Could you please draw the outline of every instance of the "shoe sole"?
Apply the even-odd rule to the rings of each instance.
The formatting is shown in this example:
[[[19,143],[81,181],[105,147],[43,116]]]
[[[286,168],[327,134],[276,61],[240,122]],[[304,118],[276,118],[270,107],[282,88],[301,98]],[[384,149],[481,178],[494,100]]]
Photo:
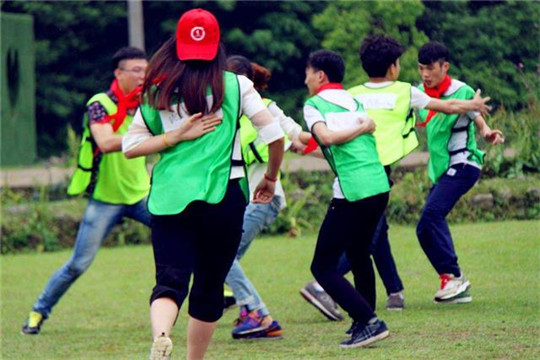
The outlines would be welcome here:
[[[165,338],[159,337],[153,344],[151,349],[151,353],[149,359],[152,360],[166,360],[170,359],[170,356],[172,352],[173,344],[169,338]]]
[[[257,340],[255,341],[264,340],[278,340],[283,338],[282,334],[282,330],[276,330],[278,331],[273,331],[268,333],[263,336],[256,336],[258,335],[252,333],[251,336],[238,336],[236,338],[234,334],[232,339],[236,340],[240,340],[244,341],[249,340]]]
[[[365,340],[362,342],[357,343],[349,345],[347,345],[341,344],[340,347],[343,348],[351,348],[364,347],[369,345],[377,341],[385,339],[389,336],[389,330],[387,330],[378,335]]]
[[[386,310],[391,311],[401,311],[405,308],[401,307],[387,307]]]
[[[435,297],[433,301],[438,304],[443,304],[468,303],[472,302],[472,296],[470,296],[469,291],[469,290],[471,286],[469,282],[464,290],[453,296],[448,298],[439,298]]]
[[[440,300],[438,301],[443,301],[451,299],[456,297],[463,293],[468,292],[471,286],[471,285],[469,281],[468,281],[461,285],[461,286],[459,290],[454,294],[447,295],[439,298],[436,297],[434,298]]]
[[[309,292],[302,288],[300,292],[303,298],[315,307],[326,317],[330,320],[335,321],[339,321],[343,320],[343,317],[340,318],[333,314],[328,311],[316,298],[312,296]]]

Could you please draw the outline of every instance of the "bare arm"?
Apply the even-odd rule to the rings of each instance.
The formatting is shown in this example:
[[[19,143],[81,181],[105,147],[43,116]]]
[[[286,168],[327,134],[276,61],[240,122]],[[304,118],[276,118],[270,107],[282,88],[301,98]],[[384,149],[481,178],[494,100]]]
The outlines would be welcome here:
[[[108,123],[92,123],[90,126],[92,136],[100,150],[104,153],[116,152],[122,150],[122,135],[118,135],[114,133],[112,126]]]
[[[448,114],[456,114],[465,113],[471,111],[478,111],[484,114],[488,113],[491,109],[491,106],[487,105],[487,103],[490,99],[490,97],[481,98],[481,90],[477,90],[472,100],[460,100],[456,99],[442,100],[433,98],[426,106],[426,110],[427,109]]]
[[[375,124],[372,119],[368,118],[361,120],[359,124],[350,129],[335,131],[329,130],[325,123],[321,122],[314,124],[312,129],[313,133],[317,136],[321,143],[326,146],[342,144],[348,142],[352,140],[360,135],[367,133],[373,133],[375,130]]]
[[[203,117],[201,113],[198,113],[193,115],[177,129],[158,135],[149,137],[140,144],[124,153],[127,158],[134,158],[139,156],[143,156],[159,152],[182,141],[189,141],[200,137],[207,133],[215,130],[217,126],[221,123],[222,119],[214,114],[207,115]]]
[[[487,124],[482,115],[477,115],[473,120],[480,134],[485,140],[494,145],[496,145],[504,143],[504,139],[502,131],[496,129],[492,130]]]

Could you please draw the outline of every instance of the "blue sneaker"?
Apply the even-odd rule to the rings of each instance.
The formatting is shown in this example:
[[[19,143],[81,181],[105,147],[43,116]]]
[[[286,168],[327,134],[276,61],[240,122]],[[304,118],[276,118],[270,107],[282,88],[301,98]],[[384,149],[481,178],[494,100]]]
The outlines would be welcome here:
[[[385,323],[377,319],[372,324],[368,324],[363,327],[359,326],[353,327],[351,339],[345,341],[341,343],[340,347],[344,348],[348,348],[363,347],[368,345],[379,340],[386,339],[389,335],[389,331]]]
[[[233,339],[277,339],[282,338],[282,330],[278,322],[269,316],[262,316],[257,310],[249,313],[242,323],[239,324],[232,332]]]

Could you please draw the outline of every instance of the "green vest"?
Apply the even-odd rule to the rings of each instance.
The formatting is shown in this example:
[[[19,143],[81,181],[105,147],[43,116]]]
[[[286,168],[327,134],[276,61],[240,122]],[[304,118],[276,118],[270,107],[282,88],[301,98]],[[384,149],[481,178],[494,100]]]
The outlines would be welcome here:
[[[388,86],[380,88],[371,88],[361,85],[352,88],[348,90],[355,98],[363,104],[368,115],[372,118],[376,125],[376,129],[374,133],[376,140],[379,159],[384,166],[389,165],[403,158],[418,146],[418,141],[414,127],[415,125],[415,115],[411,108],[411,84],[397,81]],[[385,96],[389,98],[388,103],[381,101]]]
[[[330,166],[337,177],[342,191],[346,199],[351,202],[355,201],[389,191],[390,189],[387,176],[378,158],[375,137],[370,134],[363,134],[346,143],[335,145],[328,147],[324,146],[317,137],[313,134],[315,139],[321,148]],[[321,114],[326,119],[329,114],[334,113],[350,112],[349,110],[325,100],[319,96],[316,95],[307,100],[305,104],[315,107]],[[362,105],[357,102],[358,106],[357,111],[363,111]]]
[[[257,131],[247,116],[243,115],[240,119],[240,139],[242,150],[243,159],[247,166],[248,166],[255,162],[264,163],[268,163],[269,155],[268,145],[262,142],[258,143],[256,142],[257,136]],[[263,101],[267,107],[274,101],[264,98]]]
[[[77,161],[78,166],[73,175],[68,190],[68,195],[76,195],[87,192],[93,199],[108,203],[132,205],[146,197],[149,191],[150,183],[145,156],[133,159],[127,159],[121,151],[104,154],[100,152],[95,156],[96,146],[92,138],[87,114],[84,116],[83,133]],[[107,114],[111,115],[117,113],[117,106],[106,93],[100,93],[95,95],[87,102],[87,106],[97,101],[105,108]],[[121,135],[125,134],[134,117],[128,115],[114,134]]]
[[[232,156],[235,137],[238,129],[241,110],[240,105],[240,90],[237,77],[233,73],[225,72],[224,77],[225,92],[222,106],[223,116],[222,123],[213,131],[193,140],[183,141],[160,152],[161,157],[154,167],[152,174],[152,185],[149,196],[148,209],[153,215],[171,215],[180,213],[192,202],[198,200],[213,204],[217,204],[224,198],[229,180],[232,163]],[[164,133],[163,123],[169,119],[162,118],[161,113],[165,118],[170,111],[159,111],[146,103],[141,105],[141,111],[145,122],[149,129],[155,136]]]
[[[460,117],[467,115],[455,114],[446,114],[438,112],[429,122],[426,126],[427,142],[429,154],[428,173],[430,179],[433,183],[437,183],[438,179],[449,169],[451,156],[465,150],[470,152],[468,159],[482,165],[484,161],[485,154],[477,148],[475,136],[475,129],[473,121],[469,121],[467,125],[463,127],[455,127],[456,123]],[[441,96],[442,100],[452,99],[467,100],[472,99],[475,93],[473,89],[464,83],[458,90],[448,96]],[[467,136],[466,143],[463,148],[457,149],[451,152],[448,149],[448,145],[452,136],[459,132],[466,132]],[[418,112],[421,119],[424,122],[430,110],[423,109]],[[423,85],[418,88],[425,92]]]

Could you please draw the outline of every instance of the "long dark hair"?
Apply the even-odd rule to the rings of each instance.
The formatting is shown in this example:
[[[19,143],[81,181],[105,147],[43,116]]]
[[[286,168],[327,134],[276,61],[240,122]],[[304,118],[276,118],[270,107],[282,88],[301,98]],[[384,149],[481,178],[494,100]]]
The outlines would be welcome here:
[[[168,110],[173,103],[177,102],[177,113],[182,100],[189,115],[201,112],[205,114],[216,112],[222,105],[224,97],[223,71],[225,70],[226,56],[222,44],[220,44],[216,57],[210,61],[195,60],[183,61],[179,60],[176,53],[176,39],[174,35],[163,44],[149,62],[147,76],[143,85],[143,93],[145,100],[152,106],[160,110]],[[212,107],[209,108],[207,101],[207,91],[209,87],[213,98]]]

